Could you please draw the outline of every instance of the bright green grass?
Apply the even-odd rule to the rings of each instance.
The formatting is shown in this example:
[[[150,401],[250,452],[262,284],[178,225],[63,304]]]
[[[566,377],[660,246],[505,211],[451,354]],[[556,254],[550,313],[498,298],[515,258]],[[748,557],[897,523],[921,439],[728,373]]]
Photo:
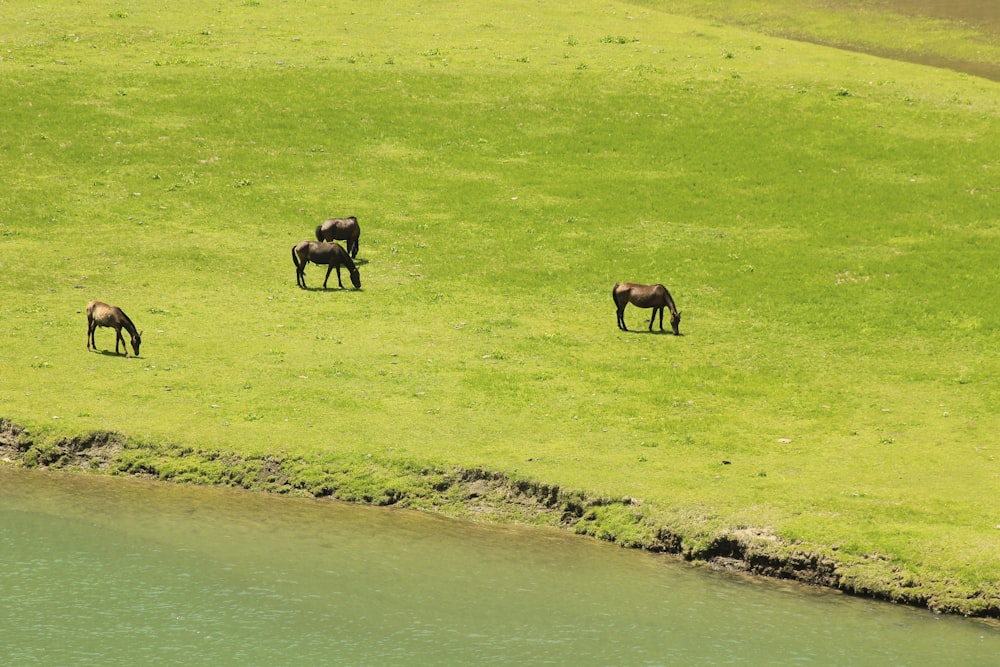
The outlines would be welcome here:
[[[410,461],[480,467],[591,493],[643,498],[663,522],[694,538],[728,527],[757,526],[822,553],[873,560],[875,576],[920,578],[935,594],[998,596],[1000,569],[998,330],[998,83],[741,32],[630,5],[543,3],[348,3],[262,2],[86,3],[66,7],[13,1],[0,5],[0,160],[0,292],[7,312],[0,333],[0,415],[52,436],[110,427],[138,440],[257,454]],[[354,214],[361,224],[361,291],[297,290],[289,249],[327,216]],[[684,314],[681,337],[618,332],[610,292],[618,280],[666,283]],[[121,306],[146,333],[140,360],[86,353],[84,308],[95,297]],[[322,270],[312,265],[305,274],[311,289],[322,283]],[[98,347],[113,350],[113,331],[100,329]],[[629,327],[644,332],[639,310],[628,309]]]

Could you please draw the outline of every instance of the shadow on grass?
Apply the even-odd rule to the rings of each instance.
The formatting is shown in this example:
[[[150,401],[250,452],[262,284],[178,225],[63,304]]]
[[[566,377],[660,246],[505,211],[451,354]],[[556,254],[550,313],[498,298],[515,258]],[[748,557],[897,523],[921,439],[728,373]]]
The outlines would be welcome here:
[[[308,286],[300,289],[307,292],[362,292],[364,288],[342,287],[337,286],[327,287],[319,286],[313,287]]]
[[[674,336],[673,331],[663,330],[653,330],[644,329],[640,330],[630,330],[621,332],[623,333],[642,335],[667,336]],[[676,337],[683,337],[685,333],[677,333]]]
[[[110,350],[105,349],[101,350],[94,349],[89,351],[108,357],[114,357],[125,358],[123,354],[119,352],[115,352]],[[139,356],[131,355],[127,358],[142,358]]]

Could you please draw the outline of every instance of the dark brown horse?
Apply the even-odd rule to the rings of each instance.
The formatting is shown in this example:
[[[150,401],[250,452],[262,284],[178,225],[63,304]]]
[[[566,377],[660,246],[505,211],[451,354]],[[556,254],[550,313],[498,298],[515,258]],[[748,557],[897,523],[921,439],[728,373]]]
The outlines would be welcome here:
[[[88,332],[87,349],[97,349],[94,340],[94,334],[97,327],[103,327],[114,328],[116,332],[116,344],[115,353],[119,353],[119,342],[123,348],[125,357],[129,356],[125,341],[121,331],[123,327],[130,334],[132,347],[135,356],[138,356],[141,342],[141,332],[137,331],[132,321],[120,308],[98,301],[91,301],[87,306]]]
[[[322,287],[327,288],[327,281],[333,269],[337,270],[338,284],[342,289],[340,266],[346,266],[350,274],[351,281],[356,289],[361,289],[360,274],[355,264],[345,249],[337,243],[314,242],[306,240],[298,243],[292,249],[292,258],[296,268],[297,283],[301,288],[306,289],[304,274],[307,263],[311,261],[318,265],[329,265]]]
[[[327,241],[342,240],[346,242],[346,247],[352,258],[356,258],[359,246],[360,228],[356,217],[352,216],[345,218],[331,218],[326,220],[315,229],[317,241],[323,242]]]
[[[624,319],[624,313],[626,306],[630,303],[641,308],[653,308],[648,330],[652,331],[653,323],[659,310],[659,327],[663,331],[663,314],[664,308],[668,308],[671,314],[670,322],[674,335],[679,335],[679,325],[681,317],[669,292],[663,284],[647,285],[628,283],[615,283],[612,295],[617,308],[618,327],[624,331],[628,331]]]

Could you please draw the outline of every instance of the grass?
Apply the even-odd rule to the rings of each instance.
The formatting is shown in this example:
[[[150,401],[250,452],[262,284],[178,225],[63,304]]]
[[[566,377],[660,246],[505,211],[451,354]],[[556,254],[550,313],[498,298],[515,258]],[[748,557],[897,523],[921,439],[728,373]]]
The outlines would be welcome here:
[[[742,26],[771,35],[821,43],[864,52],[886,54],[892,57],[970,72],[996,80],[1000,77],[1000,18],[994,9],[969,3],[945,9],[945,4],[915,0],[869,0],[862,2],[847,0],[749,0],[733,3],[722,0],[645,0],[639,4],[699,17],[719,23]]]
[[[171,447],[303,461],[322,488],[325,465],[359,472],[376,463],[414,473],[439,465],[481,469],[600,496],[642,498],[643,521],[669,527],[691,543],[749,527],[837,561],[859,590],[911,589],[938,608],[975,614],[997,606],[1000,594],[997,345],[997,84],[973,77],[792,42],[631,5],[516,3],[518,7],[428,2],[420,7],[389,1],[332,7],[318,3],[89,3],[68,7],[12,2],[0,8],[7,30],[0,40],[0,153],[6,168],[0,191],[0,293],[8,311],[0,336],[0,413],[45,439],[113,428],[153,452]],[[356,215],[361,222],[362,291],[319,290],[321,269],[307,268],[308,291],[296,289],[289,248],[330,215]],[[625,312],[632,334],[616,330],[610,290],[617,280],[666,283],[683,312],[682,337],[649,335],[635,309]],[[84,306],[94,298],[121,306],[145,333],[139,360],[86,352]],[[585,532],[641,543],[609,508],[607,526]],[[113,349],[113,332],[98,330],[98,348]]]

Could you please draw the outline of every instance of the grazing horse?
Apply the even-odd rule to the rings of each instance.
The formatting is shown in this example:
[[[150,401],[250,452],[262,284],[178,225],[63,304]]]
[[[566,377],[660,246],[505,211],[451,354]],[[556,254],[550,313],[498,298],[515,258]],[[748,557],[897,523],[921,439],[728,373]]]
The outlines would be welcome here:
[[[612,295],[617,308],[618,327],[624,331],[628,331],[624,319],[624,313],[626,306],[630,303],[641,308],[653,308],[648,330],[652,331],[653,324],[658,310],[659,314],[660,330],[663,331],[663,313],[665,306],[671,313],[670,322],[674,335],[679,335],[679,325],[681,318],[681,313],[677,310],[674,302],[668,290],[661,284],[647,285],[628,283],[615,283]]]
[[[324,221],[321,225],[317,226],[315,231],[317,242],[340,240],[346,241],[346,247],[352,258],[356,258],[359,246],[360,228],[356,216],[352,216],[345,218],[331,218]]]
[[[97,327],[103,327],[114,328],[116,332],[116,343],[115,354],[119,352],[119,342],[124,350],[124,357],[128,357],[128,351],[120,329],[125,328],[130,335],[132,348],[135,356],[138,356],[141,342],[141,332],[137,331],[132,321],[120,308],[98,301],[91,301],[86,308],[88,323],[88,334],[87,349],[97,349],[94,340],[94,334]]]
[[[361,289],[360,274],[350,256],[344,248],[336,243],[315,242],[306,240],[298,243],[292,249],[292,258],[296,268],[297,283],[301,288],[306,289],[304,274],[307,263],[311,261],[318,265],[324,264],[329,265],[323,285],[325,290],[327,287],[327,281],[333,269],[336,268],[339,285],[342,289],[340,266],[346,266],[350,274],[351,281],[356,289]]]

